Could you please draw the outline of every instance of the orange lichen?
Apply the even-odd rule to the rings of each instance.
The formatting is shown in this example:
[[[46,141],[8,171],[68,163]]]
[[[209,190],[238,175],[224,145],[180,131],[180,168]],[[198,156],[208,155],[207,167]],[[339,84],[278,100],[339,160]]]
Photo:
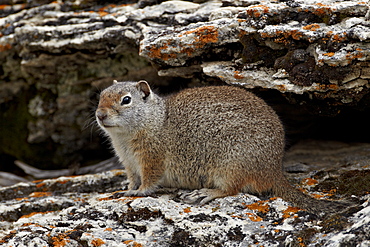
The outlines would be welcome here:
[[[11,8],[11,5],[0,5],[0,10],[2,10],[8,8],[8,7]]]
[[[20,217],[23,218],[29,218],[35,215],[40,214],[45,214],[50,213],[55,211],[47,211],[45,212],[33,212],[27,215],[24,215]]]
[[[32,225],[38,227],[44,228],[45,227],[41,225],[36,223],[26,223],[22,224],[22,227],[31,226]]]
[[[346,55],[346,59],[352,60],[358,58],[363,58],[364,56],[365,55],[361,52],[358,52],[354,53],[349,53]]]
[[[152,47],[149,49],[150,53],[149,56],[152,58],[160,58],[162,57],[161,50],[167,49],[168,48],[168,44],[166,43],[164,44],[160,47]]]
[[[69,240],[67,235],[65,234],[58,234],[60,235],[51,238],[53,242],[54,243],[52,243],[54,247],[61,247],[66,246],[69,241],[70,243],[70,240]]]
[[[305,178],[304,180],[303,178],[302,184],[308,185],[310,186],[315,185],[319,182],[317,180],[310,178]]]
[[[123,242],[125,244],[132,247],[142,247],[142,244],[136,242],[132,240],[127,240]]]
[[[333,196],[336,192],[338,190],[334,189],[332,189],[328,191],[323,191],[326,193],[319,193],[321,194],[317,193],[313,194],[313,198],[314,197],[319,199],[326,196],[327,197]]]
[[[245,205],[248,209],[261,212],[262,213],[267,213],[269,211],[269,207],[266,203],[266,201],[259,201],[257,202],[252,204],[246,205]]]
[[[27,197],[23,197],[25,198],[15,198],[15,200],[20,201],[24,200],[28,200],[30,198]]]
[[[101,8],[100,7],[97,13],[102,17],[110,13],[106,12],[107,9],[116,7],[116,5],[114,4],[110,4],[108,5]]]
[[[326,34],[327,37],[331,37],[333,35],[333,31],[328,31]]]
[[[184,213],[190,213],[191,212],[191,208],[189,207],[185,208],[184,208],[183,212],[184,210]]]
[[[239,71],[234,71],[234,78],[237,79],[242,79],[245,77],[241,75]]]
[[[269,12],[269,7],[268,7],[264,5],[254,5],[256,6],[251,6],[251,7],[247,9],[247,14],[250,16],[257,17],[257,18],[261,16],[263,14],[265,14]]]
[[[321,16],[322,16],[330,14],[332,11],[331,9],[327,7],[322,7],[324,8],[319,8],[315,9],[316,10],[312,12],[316,15]]]
[[[287,209],[283,211],[283,218],[285,219],[290,217],[296,213],[301,209],[297,207],[293,207],[289,206],[288,207]]]
[[[232,219],[233,218],[245,219],[246,218],[240,215],[231,215]],[[251,213],[246,213],[249,214]]]
[[[181,49],[180,53],[185,53],[189,56],[191,56],[194,52],[195,50],[192,48],[189,47]]]
[[[200,27],[190,31],[186,31],[184,34],[190,34],[194,33],[196,37],[195,38],[195,47],[198,48],[202,48],[208,43],[214,43],[218,41],[218,30],[213,26],[203,26],[205,27]]]
[[[165,61],[171,58],[174,58],[178,55],[174,54],[162,54],[162,50],[164,50],[168,49],[169,42],[166,42],[160,47],[153,46],[149,48],[149,52],[148,56],[152,58],[155,58],[165,60]]]
[[[326,195],[320,194],[315,193],[311,195],[313,196],[313,197],[317,199],[319,199],[325,196]]]
[[[60,180],[62,181],[58,181],[58,183],[63,184],[65,184],[71,180]]]
[[[316,8],[317,7],[302,9],[303,8],[298,8],[298,12],[302,12],[303,11],[307,13],[311,13],[319,16],[322,16],[330,14],[333,12],[331,8],[326,5],[319,3],[315,4],[320,7]]]
[[[270,38],[271,36],[269,33],[265,32],[261,32],[260,35],[262,38]]]
[[[180,49],[179,53],[186,54],[190,56],[194,53],[195,49],[199,49],[203,48],[206,44],[210,43],[214,43],[218,41],[218,31],[215,27],[211,26],[203,26],[205,27],[200,27],[193,30],[187,31],[182,33],[177,36],[181,37],[184,35],[190,35],[190,34],[194,35],[193,41],[188,44],[182,45],[173,44],[172,47],[178,46],[183,48]],[[167,61],[166,60],[172,59],[177,57],[177,53],[170,54],[161,51],[169,49],[169,48],[174,41],[170,40],[161,45],[160,47],[156,46],[146,47],[149,51],[148,57],[160,59]]]
[[[261,37],[264,38],[273,38],[273,40],[275,43],[279,43],[287,45],[291,43],[290,42],[289,39],[291,38],[295,40],[299,40],[304,36],[303,33],[297,30],[293,30],[285,31],[278,30],[274,32],[276,33],[270,33],[272,34],[266,33],[261,33]]]
[[[339,43],[340,42],[346,41],[347,39],[346,35],[348,34],[345,32],[344,31],[341,35],[337,34],[331,36],[332,40]]]
[[[110,14],[108,12],[102,11],[100,11],[96,12],[100,15],[99,16],[103,17],[104,16]]]
[[[280,91],[286,91],[287,90],[285,85],[276,85],[276,89]]]
[[[315,89],[318,90],[338,90],[339,88],[340,87],[336,84],[320,84],[316,86]]]
[[[5,50],[9,50],[13,47],[9,44],[4,44],[6,45],[0,45],[0,52],[7,51]]]
[[[39,183],[45,181],[42,179],[38,179],[40,180],[35,180],[31,182],[33,183]]]
[[[330,53],[325,53],[322,55],[326,56],[331,57],[335,55],[335,53],[333,52],[328,52]]]
[[[332,195],[335,194],[337,191],[337,189],[333,188],[335,189],[332,189],[328,192],[331,193]]]
[[[307,190],[303,188],[298,188],[298,190],[304,193],[307,193]]]
[[[299,243],[298,242],[299,246],[305,247],[307,245],[302,242],[304,241],[302,237],[298,237],[297,239]]]
[[[46,183],[40,183],[35,186],[38,188],[42,187],[46,185]]]
[[[92,240],[91,243],[93,246],[100,246],[106,243],[101,239],[99,238],[96,238]]]
[[[110,228],[107,228],[103,231],[112,231],[114,229]]]
[[[304,26],[303,29],[306,30],[315,31],[320,28],[320,25],[316,24],[309,24],[311,25]]]
[[[50,192],[34,192],[29,195],[31,197],[41,197],[50,196],[53,194]]]
[[[116,7],[123,7],[133,5],[133,3],[129,4],[131,3],[127,4],[121,4]]]
[[[258,222],[262,221],[262,218],[254,214],[250,213],[246,213],[251,221],[256,222]]]
[[[300,32],[297,30],[293,30],[291,31],[290,31],[288,35],[292,37],[292,38],[296,40],[300,40],[303,36],[302,32]]]

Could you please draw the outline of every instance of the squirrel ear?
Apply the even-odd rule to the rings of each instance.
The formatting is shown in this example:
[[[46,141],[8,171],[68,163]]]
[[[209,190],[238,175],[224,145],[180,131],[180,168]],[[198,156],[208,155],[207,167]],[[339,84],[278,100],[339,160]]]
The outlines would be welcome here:
[[[143,99],[145,100],[151,93],[151,90],[149,84],[144,80],[140,80],[137,85],[138,88],[144,95]]]

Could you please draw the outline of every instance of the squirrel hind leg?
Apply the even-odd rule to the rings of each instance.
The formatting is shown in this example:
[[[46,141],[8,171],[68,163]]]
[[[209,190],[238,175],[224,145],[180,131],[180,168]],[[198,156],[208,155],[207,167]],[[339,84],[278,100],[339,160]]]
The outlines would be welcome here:
[[[214,181],[213,188],[204,188],[199,190],[195,190],[189,193],[183,193],[180,197],[184,202],[193,204],[196,203],[200,204],[204,204],[216,198],[218,198],[235,195],[243,190],[243,188],[248,188],[248,190],[256,192],[261,192],[265,190],[264,188],[260,188],[255,184],[256,179],[253,178],[242,173],[237,177],[235,177],[235,173],[233,173],[223,178],[215,178]],[[235,181],[239,181],[236,184]]]
[[[185,203],[194,204],[198,204],[202,205],[214,199],[231,195],[231,194],[224,191],[220,189],[212,189],[204,188],[199,190],[195,190],[189,193],[184,193],[180,195],[180,199],[182,199]]]

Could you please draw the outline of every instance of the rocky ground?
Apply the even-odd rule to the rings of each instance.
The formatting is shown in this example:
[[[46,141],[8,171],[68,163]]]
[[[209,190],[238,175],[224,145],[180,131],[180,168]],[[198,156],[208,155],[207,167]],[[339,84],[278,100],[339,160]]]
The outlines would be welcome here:
[[[1,108],[0,157],[8,162],[4,169],[17,159],[42,169],[62,168],[107,156],[106,147],[100,146],[103,141],[95,130],[91,130],[93,112],[100,91],[114,80],[132,80],[145,79],[156,87],[168,87],[172,90],[195,85],[230,84],[253,89],[259,92],[274,91],[286,100],[284,105],[293,104],[303,110],[307,107],[313,115],[336,116],[345,109],[368,109],[370,77],[369,56],[370,25],[367,14],[369,7],[367,1],[311,0],[279,1],[266,0],[158,1],[145,0],[135,1],[21,1],[3,0],[0,9],[0,103]]]
[[[369,192],[370,176],[370,144],[359,143],[355,144],[332,142],[305,141],[293,146],[287,154],[285,164],[290,181],[307,193],[319,199],[350,200],[355,206],[342,213],[336,213],[323,217],[312,215],[276,197],[262,197],[246,194],[217,199],[204,206],[191,205],[182,203],[178,196],[181,191],[173,191],[149,197],[124,197],[117,199],[110,198],[113,192],[125,187],[125,173],[121,170],[112,170],[97,174],[56,178],[17,184],[0,189],[1,204],[0,209],[0,242],[2,246],[370,246],[370,196]]]

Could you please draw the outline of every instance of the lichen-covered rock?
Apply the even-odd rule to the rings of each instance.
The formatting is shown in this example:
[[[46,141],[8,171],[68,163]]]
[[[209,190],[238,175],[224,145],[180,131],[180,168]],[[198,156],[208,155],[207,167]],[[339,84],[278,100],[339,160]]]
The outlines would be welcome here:
[[[95,152],[103,141],[96,132],[89,127],[93,125],[93,111],[98,92],[109,84],[113,79],[122,80],[146,79],[157,86],[170,85],[178,88],[187,85],[226,83],[256,89],[273,89],[283,94],[291,103],[315,105],[322,115],[336,114],[344,107],[368,107],[370,71],[369,63],[370,51],[369,43],[370,35],[369,20],[365,16],[369,8],[367,2],[330,0],[325,2],[307,0],[287,1],[250,0],[230,1],[226,0],[206,1],[97,1],[68,1],[31,1],[14,5],[12,1],[5,1],[0,10],[0,99],[2,124],[0,134],[0,154],[43,168],[53,166],[63,167],[101,157],[107,153]]]
[[[99,91],[111,83],[113,79],[130,80],[128,79],[157,78],[155,71],[147,60],[139,57],[137,42],[141,34],[138,27],[120,24],[121,19],[112,21],[113,16],[106,16],[107,12],[99,6],[94,7],[96,11],[84,10],[84,4],[77,6],[67,1],[33,6],[32,3],[24,5],[23,9],[0,19],[0,51],[1,63],[0,86],[2,110],[0,114],[2,121],[0,136],[1,152],[5,154],[40,168],[61,168],[85,160],[101,159],[104,152],[96,151],[104,140],[100,138],[97,131],[93,127],[93,113]],[[133,8],[131,4],[119,9],[125,12]],[[122,33],[126,33],[130,38],[125,37]],[[107,11],[112,8],[108,4]]]
[[[173,17],[175,21],[181,19],[174,28],[165,28],[161,26],[152,26],[146,27],[143,39],[140,44],[140,54],[160,65],[166,72],[159,72],[166,75],[181,75],[173,68],[192,65],[200,63],[204,74],[214,77],[233,85],[239,85],[250,88],[269,88],[276,89],[284,93],[289,92],[296,94],[308,93],[313,97],[321,97],[334,98],[336,104],[346,104],[360,101],[362,97],[368,93],[368,76],[370,53],[369,41],[370,37],[369,21],[364,18],[369,6],[364,3],[349,1],[329,1],[324,4],[317,2],[295,1],[294,3],[284,2],[258,1],[252,5],[245,7],[236,6],[228,7],[222,7],[222,3],[214,4],[205,3],[199,6],[198,10],[210,5],[207,9],[209,18],[201,22],[183,21],[184,14],[178,14]],[[353,97],[353,92],[358,93],[358,97]]]
[[[312,215],[291,205],[279,198],[265,198],[244,194],[217,199],[204,206],[183,204],[177,195],[183,191],[168,192],[147,197],[122,197],[118,199],[111,199],[112,192],[128,185],[124,183],[126,176],[120,169],[98,174],[35,181],[30,183],[22,183],[0,189],[0,240],[1,246],[225,246],[349,246],[369,246],[370,198],[368,193],[370,178],[368,144],[350,144],[334,142],[305,142],[294,146],[288,153],[285,163],[288,169],[293,172],[289,176],[299,188],[317,198],[326,199],[344,199],[349,200],[358,205],[343,212],[323,217]],[[306,172],[299,171],[297,162],[304,162],[307,167]]]

